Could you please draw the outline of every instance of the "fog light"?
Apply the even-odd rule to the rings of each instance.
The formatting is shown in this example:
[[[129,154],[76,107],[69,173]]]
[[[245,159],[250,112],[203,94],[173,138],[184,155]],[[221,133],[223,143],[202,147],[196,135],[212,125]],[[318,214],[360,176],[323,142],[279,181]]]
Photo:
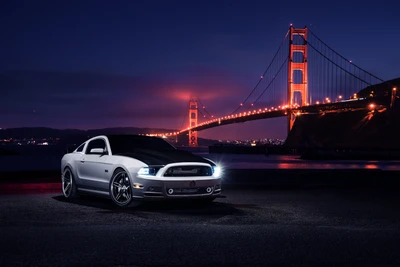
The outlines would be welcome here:
[[[168,188],[168,192],[167,190],[168,194],[170,194],[170,195],[174,193],[172,192],[174,192],[172,188],[170,188],[169,190]]]
[[[212,188],[211,187],[207,187],[206,189],[207,193],[211,193],[212,192]]]
[[[133,186],[133,188],[138,189],[144,188],[143,187],[143,185],[138,183],[134,183]]]

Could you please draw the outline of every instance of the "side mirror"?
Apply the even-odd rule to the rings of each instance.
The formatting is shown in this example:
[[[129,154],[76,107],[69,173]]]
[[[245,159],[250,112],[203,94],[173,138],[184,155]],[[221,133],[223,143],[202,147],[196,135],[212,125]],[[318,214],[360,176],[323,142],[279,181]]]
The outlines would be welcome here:
[[[105,152],[105,150],[101,148],[94,148],[90,150],[90,153],[93,154],[104,154]]]

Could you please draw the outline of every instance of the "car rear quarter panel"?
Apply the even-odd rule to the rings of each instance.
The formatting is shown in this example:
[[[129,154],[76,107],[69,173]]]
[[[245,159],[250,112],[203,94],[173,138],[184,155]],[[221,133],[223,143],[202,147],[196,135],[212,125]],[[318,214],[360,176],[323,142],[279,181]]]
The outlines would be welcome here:
[[[64,155],[61,160],[61,173],[68,167],[70,168],[74,177],[77,178],[77,169],[75,165],[78,158],[78,157],[82,155],[81,153],[77,152],[73,152]],[[79,179],[75,179],[76,183],[79,184],[81,184],[80,183]]]

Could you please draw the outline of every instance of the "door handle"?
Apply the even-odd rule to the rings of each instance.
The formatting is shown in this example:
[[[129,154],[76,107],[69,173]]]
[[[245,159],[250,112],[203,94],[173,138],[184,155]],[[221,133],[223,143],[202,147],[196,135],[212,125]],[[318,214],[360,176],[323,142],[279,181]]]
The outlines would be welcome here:
[[[80,162],[83,163],[85,162],[85,159],[81,159]]]

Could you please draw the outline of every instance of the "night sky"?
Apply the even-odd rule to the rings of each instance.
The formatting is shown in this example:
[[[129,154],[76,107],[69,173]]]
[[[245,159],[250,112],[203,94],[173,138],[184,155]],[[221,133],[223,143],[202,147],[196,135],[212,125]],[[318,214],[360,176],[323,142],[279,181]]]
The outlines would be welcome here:
[[[113,127],[145,127],[179,129],[187,127],[188,102],[191,97],[198,97],[214,116],[229,115],[253,88],[273,57],[290,24],[299,28],[307,26],[326,43],[361,67],[384,79],[400,78],[400,20],[399,15],[400,5],[398,1],[238,1],[141,1],[137,0],[89,1],[32,1],[2,0],[0,4],[0,88],[1,92],[0,113],[0,128],[45,126],[62,129],[70,128],[87,129]],[[213,139],[286,138],[286,119],[279,118],[221,127],[200,132],[199,136]]]

